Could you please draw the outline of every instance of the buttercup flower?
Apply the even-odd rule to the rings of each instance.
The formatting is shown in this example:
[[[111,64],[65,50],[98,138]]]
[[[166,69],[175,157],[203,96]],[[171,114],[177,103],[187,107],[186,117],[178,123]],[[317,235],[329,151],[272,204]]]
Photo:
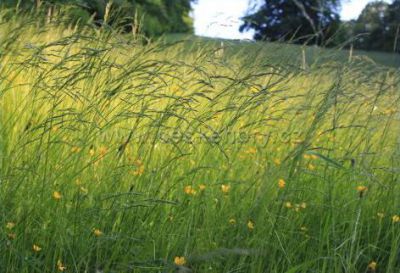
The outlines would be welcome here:
[[[369,189],[365,186],[358,186],[357,189],[358,192],[364,192],[368,190]]]
[[[176,256],[174,259],[174,261],[175,265],[182,266],[186,264],[186,260],[185,257],[181,256]]]
[[[95,236],[99,237],[103,235],[103,232],[99,229],[94,229],[93,232]]]
[[[368,269],[374,272],[375,272],[377,267],[377,263],[375,261],[371,261],[368,266]]]
[[[281,179],[279,179],[278,183],[278,187],[281,189],[285,188],[286,184],[285,180]]]
[[[39,252],[43,249],[41,247],[35,244],[32,246],[32,250],[35,252]]]
[[[247,224],[247,226],[250,231],[254,229],[255,226],[254,221],[253,223],[250,219]]]
[[[52,197],[56,200],[60,200],[62,197],[61,193],[58,191],[54,191],[52,195]]]
[[[6,228],[10,230],[14,228],[16,224],[13,222],[9,222],[6,224]]]
[[[230,190],[231,186],[229,185],[223,184],[222,186],[221,184],[221,189],[223,193],[228,193]]]
[[[195,195],[196,193],[196,192],[193,188],[192,186],[185,186],[184,191],[187,195]]]
[[[359,195],[361,199],[366,192],[367,192],[368,188],[365,186],[359,186],[356,188],[359,194]]]
[[[67,269],[63,264],[60,259],[59,261],[58,259],[57,264],[57,269],[62,272],[66,270]]]

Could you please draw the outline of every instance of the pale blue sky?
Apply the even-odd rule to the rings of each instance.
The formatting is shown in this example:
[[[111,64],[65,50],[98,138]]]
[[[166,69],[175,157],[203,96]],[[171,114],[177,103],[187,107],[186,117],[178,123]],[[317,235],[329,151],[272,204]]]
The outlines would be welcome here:
[[[195,19],[195,34],[202,36],[238,39],[251,39],[253,35],[253,32],[241,33],[238,30],[241,23],[240,19],[246,12],[248,8],[248,4],[250,0],[198,0],[197,4],[193,5],[193,15]],[[342,9],[341,16],[343,20],[356,19],[366,4],[374,0],[342,0]],[[387,2],[391,2],[391,0],[386,0]]]

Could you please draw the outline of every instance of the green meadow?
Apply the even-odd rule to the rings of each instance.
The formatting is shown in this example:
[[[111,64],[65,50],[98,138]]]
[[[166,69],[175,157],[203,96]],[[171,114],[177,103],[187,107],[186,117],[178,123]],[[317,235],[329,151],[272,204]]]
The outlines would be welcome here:
[[[269,43],[233,42],[190,37],[172,36],[148,42],[139,37],[109,28],[73,28],[51,23],[43,26],[28,18],[5,19],[4,14],[0,16],[0,272],[40,273],[49,272],[128,272],[329,273],[400,272],[400,57],[396,55]]]

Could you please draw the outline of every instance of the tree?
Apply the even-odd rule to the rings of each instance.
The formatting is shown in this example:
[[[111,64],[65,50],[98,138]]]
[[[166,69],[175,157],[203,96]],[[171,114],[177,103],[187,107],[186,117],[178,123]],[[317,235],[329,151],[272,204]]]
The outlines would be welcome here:
[[[395,52],[399,52],[400,54],[400,0],[395,0],[389,7],[388,14],[387,12],[388,32],[388,37],[390,41],[393,41],[393,51]]]
[[[191,8],[191,3],[196,0],[0,0],[0,6],[13,7],[23,10],[28,10],[40,8],[52,9],[57,7],[65,10],[68,6],[68,12],[73,13],[68,16],[72,22],[86,20],[92,17],[96,23],[100,25],[104,23],[112,24],[116,24],[125,28],[138,27],[132,25],[141,23],[141,30],[149,36],[156,36],[164,33],[177,32],[192,32],[192,21],[189,15]],[[107,16],[107,22],[103,21]]]
[[[264,0],[262,6],[257,10],[243,18],[244,24],[240,27],[240,31],[245,31],[251,29],[255,29],[255,34],[254,38],[257,40],[269,40],[274,41],[291,40],[296,43],[312,42],[321,44],[335,32],[340,22],[338,12],[339,4],[339,0]]]
[[[382,1],[377,1],[368,4],[364,9],[356,21],[354,25],[354,34],[358,37],[355,43],[355,47],[360,49],[371,50],[387,49],[387,13],[390,5]]]
[[[354,45],[358,48],[368,50],[399,51],[400,35],[400,0],[396,0],[391,4],[381,1],[372,2],[366,6],[357,20],[354,25],[354,34],[360,36]]]

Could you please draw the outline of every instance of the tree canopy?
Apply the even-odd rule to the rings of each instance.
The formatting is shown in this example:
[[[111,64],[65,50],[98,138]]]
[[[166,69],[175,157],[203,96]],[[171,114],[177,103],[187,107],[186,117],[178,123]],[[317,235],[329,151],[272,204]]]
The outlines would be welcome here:
[[[103,21],[107,12],[113,15],[108,19],[112,22],[118,22],[127,26],[140,23],[141,29],[144,33],[150,36],[159,35],[164,33],[188,32],[192,31],[192,20],[189,15],[191,8],[191,4],[192,0],[101,0],[9,0],[2,0],[2,5],[9,7],[14,7],[27,10],[40,7],[58,7],[64,9],[68,8],[67,16],[73,21],[78,21],[82,22],[91,18],[100,23]]]
[[[367,5],[357,20],[353,22],[354,28],[353,35],[357,35],[361,36],[355,43],[356,47],[361,49],[372,50],[398,51],[399,47],[400,37],[400,0],[396,0],[391,4],[381,1],[373,2]]]
[[[254,38],[257,40],[269,40],[273,41],[290,40],[299,43],[309,41],[321,43],[335,32],[339,23],[339,16],[338,14],[339,0],[264,0],[262,5],[256,10],[244,17],[244,23],[239,30],[244,31],[251,29],[255,29],[255,34]]]

